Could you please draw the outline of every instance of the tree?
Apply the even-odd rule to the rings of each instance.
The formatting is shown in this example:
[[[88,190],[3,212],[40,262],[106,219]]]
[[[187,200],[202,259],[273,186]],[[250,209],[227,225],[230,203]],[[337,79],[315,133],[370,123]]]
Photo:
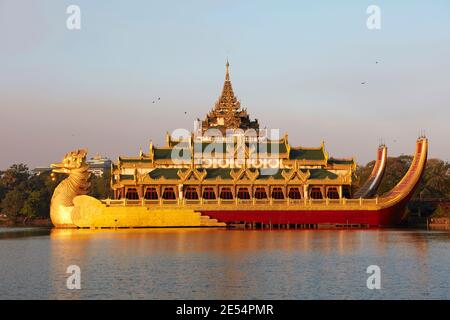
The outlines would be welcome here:
[[[5,195],[7,191],[7,190],[3,184],[2,180],[0,178],[0,204]],[[0,176],[1,178],[2,174],[0,171]]]
[[[90,195],[96,198],[104,199],[110,197],[111,193],[110,180],[110,173],[105,172],[102,177],[93,176],[91,177],[90,182],[91,182],[91,186],[89,195]]]
[[[22,208],[20,210],[20,214],[26,217],[26,219],[35,218],[42,215],[47,208],[48,208],[47,201],[49,201],[48,197],[46,197],[44,192],[36,190],[28,193],[28,194]]]
[[[440,205],[438,205],[436,209],[432,215],[432,217],[437,218],[450,218],[450,209],[447,207]]]
[[[13,164],[10,168],[3,172],[2,171],[1,177],[2,183],[5,188],[9,190],[11,190],[16,186],[19,184],[28,180],[30,176],[30,173],[28,167],[24,164]]]
[[[25,202],[26,196],[23,192],[17,189],[13,189],[6,194],[0,205],[1,210],[3,214],[4,214],[13,221],[16,222],[18,216],[19,216]]]
[[[370,161],[366,166],[362,166],[358,165],[355,172],[353,180],[352,189],[352,194],[354,194],[365,182],[369,177],[372,171],[375,164],[375,161]]]
[[[417,192],[416,191],[416,196],[424,198],[448,198],[450,194],[450,175],[447,174],[450,168],[450,164],[441,160],[437,159],[429,159],[420,185]]]
[[[378,189],[378,194],[383,194],[389,191],[396,186],[399,181],[401,180],[408,170],[411,164],[412,160],[412,156],[403,155],[398,157],[389,157],[387,162],[386,167],[385,173]]]

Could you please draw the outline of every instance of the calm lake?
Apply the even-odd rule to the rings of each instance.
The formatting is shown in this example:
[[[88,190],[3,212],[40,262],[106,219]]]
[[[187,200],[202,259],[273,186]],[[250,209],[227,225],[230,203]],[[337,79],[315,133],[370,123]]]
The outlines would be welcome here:
[[[64,230],[0,228],[0,299],[450,299],[450,232],[405,229],[363,230],[270,230],[175,229],[89,230]],[[78,265],[81,271],[81,290],[67,290],[66,281],[70,275],[66,272],[69,265]],[[365,272],[370,265],[378,265],[381,270],[381,290],[369,290],[366,284],[367,278],[371,275]]]

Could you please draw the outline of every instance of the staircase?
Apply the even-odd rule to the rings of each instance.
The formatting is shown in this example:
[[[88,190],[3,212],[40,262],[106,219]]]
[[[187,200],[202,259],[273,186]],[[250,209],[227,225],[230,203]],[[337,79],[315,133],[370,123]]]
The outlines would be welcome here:
[[[200,212],[196,212],[196,214],[198,214],[200,218],[200,226],[203,227],[226,227],[226,223],[220,222],[216,219],[211,218],[211,217],[206,215],[202,215]]]

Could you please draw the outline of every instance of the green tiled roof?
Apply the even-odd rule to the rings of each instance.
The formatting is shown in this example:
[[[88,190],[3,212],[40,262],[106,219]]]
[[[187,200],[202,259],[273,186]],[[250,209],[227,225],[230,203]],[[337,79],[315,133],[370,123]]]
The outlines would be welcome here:
[[[155,148],[154,151],[154,159],[157,160],[166,159],[168,160],[172,158],[172,152],[174,148],[161,149]],[[185,148],[177,148],[179,147],[175,148],[174,155],[177,157],[190,159],[191,157],[189,149]]]
[[[278,169],[275,174],[271,175],[264,174],[266,175],[261,174],[261,173],[265,173],[263,172],[267,170],[260,170],[260,174],[258,177],[257,180],[264,180],[268,179],[272,177],[277,180],[284,180],[284,178],[281,173],[282,173],[283,170],[282,169]],[[267,172],[272,172],[268,170],[270,169],[266,169],[269,171]],[[273,170],[275,170],[274,168]]]
[[[167,168],[156,168],[149,173],[149,176],[153,179],[157,179],[163,177],[166,179],[177,180],[179,179],[178,172],[180,169],[184,172],[189,169]],[[199,171],[206,170],[207,172],[206,179],[215,179],[219,177],[223,179],[232,180],[230,173],[233,169],[219,168],[214,168],[212,169],[199,169]],[[330,179],[335,179],[339,176],[330,171],[323,169],[310,169],[310,175],[309,179],[324,179],[327,177]],[[278,170],[274,175],[259,175],[257,180],[266,180],[273,176],[274,179],[281,180],[285,178],[282,175],[282,170]],[[121,179],[126,180],[133,180],[133,175],[121,175]],[[251,169],[253,172],[257,169]],[[306,173],[306,170],[302,170],[302,171]]]
[[[223,179],[230,179],[231,181],[232,177],[230,175],[230,169],[222,168],[212,168],[214,169],[209,169],[205,170],[207,171],[206,179],[215,179],[218,177],[222,178]]]
[[[335,179],[339,176],[334,173],[324,169],[310,169],[310,175],[309,179],[324,179],[327,177],[330,179]]]
[[[334,164],[346,164],[351,165],[355,162],[351,159],[341,159],[329,158],[328,161],[329,163]]]
[[[120,180],[134,180],[134,175],[120,175]]]
[[[156,168],[149,173],[149,176],[153,179],[157,179],[163,177],[166,179],[179,179],[178,172],[181,169],[175,168]],[[187,169],[182,169],[183,171]]]
[[[275,152],[280,153],[286,153],[287,151],[286,145],[283,143],[274,142],[270,143],[246,143],[247,147],[254,148],[256,148],[257,153],[266,153],[270,154]]]
[[[120,162],[125,163],[148,163],[152,161],[151,159],[145,158],[142,159],[138,158],[132,158],[126,159],[119,158]]]
[[[289,158],[295,160],[325,160],[325,155],[323,151],[323,149],[291,149],[290,152]]]
[[[157,168],[152,170],[149,174],[152,179],[157,179],[163,177],[167,179],[179,179],[178,172],[180,169],[176,168]],[[230,175],[230,169],[222,168],[215,168],[211,169],[199,169],[197,170],[201,172],[205,170],[207,171],[206,179],[215,179],[220,176],[222,179],[232,179]],[[181,169],[183,172],[188,169]]]
[[[226,153],[227,149],[235,148],[235,146],[231,143],[226,143],[208,142],[205,142],[201,143],[195,143],[194,146],[194,152],[197,153],[204,152],[207,147],[208,151],[212,152],[221,153]]]
[[[159,149],[155,148],[154,151],[154,158],[155,160],[160,159],[171,159],[171,157],[172,149]]]

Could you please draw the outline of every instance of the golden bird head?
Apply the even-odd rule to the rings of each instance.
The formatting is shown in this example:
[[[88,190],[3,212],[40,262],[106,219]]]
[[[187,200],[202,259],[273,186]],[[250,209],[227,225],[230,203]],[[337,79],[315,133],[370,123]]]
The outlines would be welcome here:
[[[69,174],[73,171],[78,169],[87,170],[88,165],[86,163],[86,158],[88,151],[85,149],[81,149],[67,153],[63,159],[60,163],[51,164],[53,174],[54,173],[60,173]]]

